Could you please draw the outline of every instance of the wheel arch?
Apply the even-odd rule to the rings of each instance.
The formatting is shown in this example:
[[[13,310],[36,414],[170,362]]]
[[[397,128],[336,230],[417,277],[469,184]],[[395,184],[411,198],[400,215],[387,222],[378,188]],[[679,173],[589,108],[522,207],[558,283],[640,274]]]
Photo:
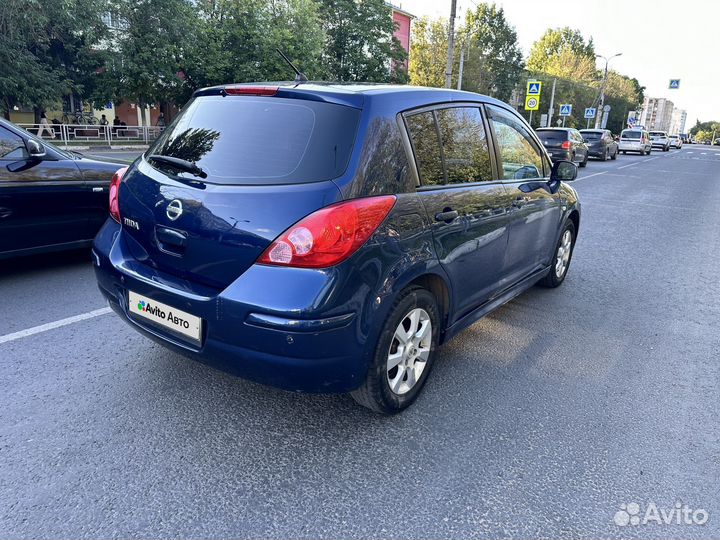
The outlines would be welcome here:
[[[445,280],[439,275],[435,273],[427,273],[416,277],[406,284],[402,290],[412,287],[420,287],[429,291],[434,295],[437,301],[442,321],[441,332],[441,340],[447,326],[451,309],[449,288]]]

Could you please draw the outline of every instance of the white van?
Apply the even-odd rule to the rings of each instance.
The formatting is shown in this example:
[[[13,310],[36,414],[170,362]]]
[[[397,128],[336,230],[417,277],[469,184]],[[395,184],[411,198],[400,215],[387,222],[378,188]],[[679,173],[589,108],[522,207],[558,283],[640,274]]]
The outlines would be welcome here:
[[[628,152],[637,152],[642,155],[644,154],[649,155],[652,149],[652,145],[649,134],[646,130],[637,128],[631,128],[625,129],[621,132],[619,143],[619,151],[624,154]]]

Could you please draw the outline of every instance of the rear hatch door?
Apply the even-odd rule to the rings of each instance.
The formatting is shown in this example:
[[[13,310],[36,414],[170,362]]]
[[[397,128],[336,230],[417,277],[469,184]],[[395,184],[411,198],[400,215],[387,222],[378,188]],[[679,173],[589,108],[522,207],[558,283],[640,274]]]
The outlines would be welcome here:
[[[333,180],[344,173],[353,147],[360,111],[355,108],[331,103],[266,96],[211,95],[195,98],[159,139],[128,172],[120,189],[120,208],[127,245],[137,260],[161,271],[217,288],[224,288],[251,266],[274,239],[292,224],[316,210],[340,199],[340,193]],[[157,159],[152,155],[172,157],[194,163],[203,175],[180,170]]]

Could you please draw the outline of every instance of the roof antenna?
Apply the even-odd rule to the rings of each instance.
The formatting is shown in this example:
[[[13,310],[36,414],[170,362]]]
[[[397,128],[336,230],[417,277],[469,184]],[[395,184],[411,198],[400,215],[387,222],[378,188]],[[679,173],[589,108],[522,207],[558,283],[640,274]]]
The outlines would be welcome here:
[[[296,74],[294,81],[295,83],[299,84],[304,82],[308,82],[308,79],[306,75],[300,71],[298,69],[280,49],[276,47],[276,50]]]

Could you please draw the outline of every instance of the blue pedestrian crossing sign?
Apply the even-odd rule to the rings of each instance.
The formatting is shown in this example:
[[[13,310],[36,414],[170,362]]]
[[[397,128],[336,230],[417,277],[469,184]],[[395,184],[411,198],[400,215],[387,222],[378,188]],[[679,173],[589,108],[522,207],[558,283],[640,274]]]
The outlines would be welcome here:
[[[570,104],[561,104],[560,106],[560,110],[559,115],[562,116],[570,116],[572,113],[572,105]]]
[[[540,96],[541,93],[542,83],[541,81],[535,81],[531,80],[527,82],[527,88],[526,95],[536,96]]]
[[[596,114],[596,108],[585,108],[584,117],[584,118],[589,119],[595,118]]]
[[[669,84],[669,89],[679,89],[680,83],[680,79],[670,79]]]

